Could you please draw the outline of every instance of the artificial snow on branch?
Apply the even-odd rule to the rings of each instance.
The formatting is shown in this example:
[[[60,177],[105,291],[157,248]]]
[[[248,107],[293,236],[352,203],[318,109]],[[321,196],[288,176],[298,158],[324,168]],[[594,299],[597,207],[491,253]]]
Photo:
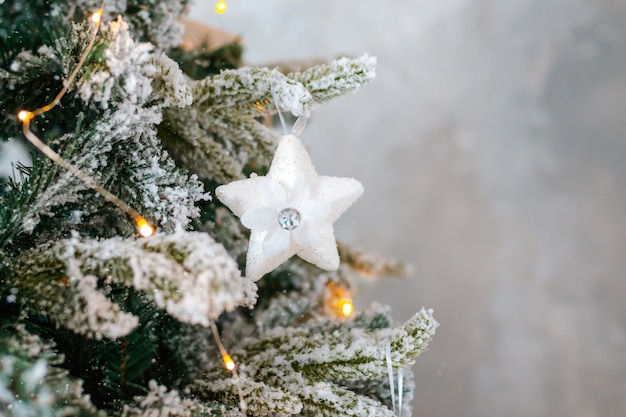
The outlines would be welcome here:
[[[284,417],[296,415],[302,411],[302,403],[301,399],[289,392],[270,384],[266,384],[262,382],[255,381],[243,375],[236,381],[229,379],[215,380],[211,381],[205,380],[197,380],[190,388],[194,394],[201,398],[214,398],[218,401],[235,404],[239,401],[237,386],[238,384],[241,388],[243,396],[246,400],[246,413],[260,417],[267,416]]]
[[[322,103],[343,95],[354,92],[362,85],[373,80],[375,76],[376,58],[366,54],[356,59],[344,57],[329,63],[317,65],[303,71],[288,74],[289,78],[302,84],[312,96],[315,102]]]
[[[102,6],[104,7],[103,19],[107,21],[115,20],[121,13],[131,24],[133,37],[152,44],[161,51],[175,46],[180,43],[184,29],[183,25],[178,21],[178,17],[183,13],[188,0],[151,0],[147,2],[143,0],[110,0],[103,3],[102,0],[79,0],[71,2],[65,1],[50,5],[50,16],[63,16],[67,19],[75,19],[79,20],[83,17],[88,15]]]
[[[240,383],[244,392],[254,390],[260,382],[280,390],[275,394],[262,397],[254,396],[258,410],[255,415],[294,415],[300,412],[293,409],[288,413],[282,399],[287,392],[300,399],[304,414],[327,416],[345,415],[356,416],[394,416],[386,404],[348,389],[366,381],[377,381],[386,377],[388,370],[387,363],[389,359],[394,369],[404,368],[414,362],[415,357],[425,350],[439,324],[433,319],[431,310],[423,309],[398,329],[374,329],[348,326],[342,328],[332,321],[310,326],[288,327],[275,327],[257,335],[241,340],[233,351],[236,358],[245,365],[239,370],[242,377]],[[190,388],[203,398],[212,399],[221,391],[226,391],[223,395],[234,401],[236,394],[232,382],[219,368],[206,370],[204,378],[195,382]],[[376,313],[370,320],[378,320]],[[360,320],[362,325],[368,322]]]
[[[193,83],[193,105],[181,110],[171,108],[166,111],[167,131],[176,137],[171,139],[166,136],[168,147],[176,156],[202,178],[209,178],[221,184],[243,178],[244,168],[252,164],[252,170],[269,166],[279,138],[259,120],[268,115],[276,114],[277,109],[296,115],[309,115],[315,102],[323,102],[340,95],[353,92],[360,86],[372,80],[375,74],[376,59],[366,55],[357,59],[344,58],[285,76],[276,69],[249,67],[222,71],[218,74]]]
[[[100,36],[105,47],[101,58],[105,66],[99,65],[82,80],[79,87],[79,94],[85,103],[96,103],[103,108],[107,108],[111,103],[127,102],[137,104],[143,104],[149,99],[163,106],[174,106],[183,107],[192,103],[191,89],[177,64],[164,54],[154,52],[154,46],[149,43],[135,41],[132,37],[128,23],[120,17],[104,26]]]
[[[9,268],[7,284],[14,287],[19,295],[17,299],[30,314],[38,315],[48,320],[57,327],[65,327],[77,333],[97,338],[107,337],[116,338],[124,336],[134,329],[138,322],[137,317],[121,310],[119,306],[106,298],[102,291],[98,290],[96,277],[82,272],[73,258],[73,249],[62,245],[46,244],[23,253]]]
[[[296,379],[289,385],[297,394],[303,398],[304,409],[307,414],[326,417],[344,416],[357,417],[395,417],[393,411],[378,401],[363,395],[359,395],[352,391],[330,382],[318,381],[311,384],[302,386],[301,381]]]
[[[201,402],[187,397],[180,397],[178,390],[168,390],[166,386],[160,385],[152,379],[149,383],[149,392],[143,396],[136,396],[134,404],[125,404],[120,417],[191,417],[198,416],[245,417],[245,414],[236,409],[227,410],[222,404],[216,403]]]
[[[291,80],[276,69],[271,70],[266,68],[250,67],[245,67],[235,70],[226,70],[215,76],[207,78],[196,83],[193,93],[196,103],[212,109],[212,110],[227,109],[231,112],[249,116],[258,117],[268,104],[277,105],[281,110],[290,112],[295,116],[309,113],[312,105],[312,96],[301,83]],[[273,94],[277,97],[278,103],[274,103]]]
[[[119,283],[145,292],[157,305],[182,322],[207,326],[223,312],[242,306],[252,307],[256,300],[256,285],[241,276],[238,267],[221,245],[215,242],[205,233],[180,231],[173,234],[158,234],[145,240],[114,238],[99,240],[74,238],[51,245],[46,245],[27,252],[12,266],[13,278],[10,283],[20,290],[20,299],[33,313],[42,314],[58,326],[63,326],[82,334],[115,338],[127,335],[137,324],[137,318],[120,310],[119,306],[105,297],[105,289],[98,289],[97,279],[104,279],[106,283]]]
[[[207,326],[223,312],[231,311],[240,306],[252,307],[256,300],[256,285],[247,279],[242,277],[237,265],[220,243],[216,243],[207,233],[178,231],[172,234],[156,234],[149,238],[140,240],[114,238],[103,240],[73,241],[75,256],[82,268],[106,279],[111,282],[118,282],[130,287],[143,291],[154,300],[157,305],[182,322]],[[108,271],[116,271],[115,275]]]
[[[62,368],[63,356],[56,353],[54,343],[44,342],[37,336],[27,331],[23,325],[11,326],[3,320],[0,324],[0,378],[0,415],[23,416],[62,416],[105,417],[105,412],[97,410],[83,391],[81,381],[69,376],[67,371]]]
[[[432,317],[432,312],[423,309],[404,324],[390,333],[386,330],[373,331],[356,328],[345,331],[336,330],[329,333],[305,327],[293,328],[275,328],[262,335],[259,340],[248,344],[244,342],[248,367],[256,364],[255,374],[260,375],[274,374],[287,365],[296,370],[309,380],[360,380],[377,378],[385,375],[387,371],[386,360],[386,345],[391,342],[391,357],[394,368],[402,368],[413,363],[415,357],[425,350],[438,325]]]
[[[199,215],[196,201],[210,198],[194,175],[190,176],[177,167],[161,146],[155,126],[162,121],[162,106],[188,106],[191,102],[191,90],[178,66],[163,54],[153,55],[151,44],[135,42],[131,37],[126,22],[119,19],[106,26],[101,36],[102,62],[97,59],[79,85],[79,95],[90,103],[110,109],[94,122],[87,122],[79,113],[75,131],[52,140],[51,144],[67,159],[97,182],[114,185],[116,175],[128,173],[134,177],[133,188],[121,183],[117,192],[133,205],[143,209],[149,216],[167,230],[186,226],[190,219]],[[41,214],[55,216],[55,210],[72,203],[81,206],[79,218],[89,216],[108,203],[81,194],[87,187],[69,172],[60,171],[58,166],[44,160],[37,173],[9,191],[6,201],[14,206],[0,213],[0,221],[7,241],[21,231],[32,232],[39,223]],[[31,69],[44,68],[50,60],[63,60],[70,48],[60,49],[54,53],[43,47],[39,49],[41,58],[28,61]],[[75,24],[67,39],[68,44],[76,43],[86,28]],[[25,194],[34,191],[43,198],[11,198],[10,194]],[[23,67],[25,61],[22,54],[18,59]]]

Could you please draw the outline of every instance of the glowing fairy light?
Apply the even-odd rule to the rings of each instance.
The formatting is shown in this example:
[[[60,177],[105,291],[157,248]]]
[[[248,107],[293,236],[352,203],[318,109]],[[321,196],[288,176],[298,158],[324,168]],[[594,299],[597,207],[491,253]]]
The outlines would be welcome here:
[[[220,354],[224,363],[225,368],[231,372],[235,370],[236,366],[235,362],[225,349],[219,335],[219,333],[215,324],[212,320],[211,322],[211,329],[217,346],[220,352]]]
[[[215,9],[216,7],[216,12],[219,14],[223,14],[226,10],[226,2],[223,0],[219,0],[216,4]]]
[[[32,118],[34,116],[32,112],[23,110],[19,112],[17,116],[20,121],[24,123],[25,123],[29,122]]]
[[[344,317],[348,317],[353,313],[354,309],[353,305],[352,300],[348,299],[345,299],[340,301],[341,306],[341,310]]]
[[[226,353],[227,354],[222,355],[222,357],[224,364],[225,368],[229,371],[234,371],[236,367],[236,365],[234,361],[230,355]]]
[[[232,373],[233,377],[234,385],[237,387],[240,403],[239,409],[243,411],[247,408],[247,404],[244,398],[236,368],[236,363],[228,353],[224,347],[219,334],[217,327],[213,321],[211,321],[210,325],[214,339],[219,350],[225,367],[228,371]]]
[[[141,236],[148,237],[154,234],[155,228],[142,216],[125,202],[100,185],[89,175],[63,158],[55,151],[42,141],[41,141],[37,135],[30,130],[30,122],[34,117],[49,111],[57,105],[68,90],[76,77],[86,59],[94,44],[100,27],[103,8],[101,8],[91,16],[91,20],[96,24],[95,29],[92,33],[88,45],[83,52],[73,70],[63,84],[61,89],[51,102],[33,111],[22,110],[18,112],[17,117],[22,123],[22,130],[24,135],[31,143],[56,164],[71,172],[75,176],[106,199],[116,205],[135,220]]]
[[[155,232],[155,231],[154,227],[142,216],[140,215],[135,217],[135,222],[139,230],[139,234],[143,237],[148,237],[152,236]]]
[[[326,295],[324,301],[324,308],[327,313],[341,319],[349,318],[354,312],[354,305],[351,296],[351,290],[333,282],[330,282],[327,286]]]
[[[101,20],[101,18],[103,11],[104,10],[100,9],[98,11],[93,14],[92,13],[91,19],[94,23],[99,24]]]

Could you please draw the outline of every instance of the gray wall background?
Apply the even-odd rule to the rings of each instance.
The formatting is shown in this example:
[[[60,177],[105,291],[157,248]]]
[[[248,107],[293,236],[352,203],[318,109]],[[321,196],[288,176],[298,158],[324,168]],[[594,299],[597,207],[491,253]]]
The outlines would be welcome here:
[[[441,325],[430,349],[417,360],[414,415],[450,417],[585,417],[626,415],[626,191],[623,184],[626,174],[626,3],[622,0],[397,0],[390,2],[367,0],[314,1],[228,0],[228,12],[218,17],[212,0],[201,0],[193,7],[191,17],[242,36],[247,49],[246,60],[255,65],[368,52],[378,57],[378,78],[359,92],[318,109],[302,135],[321,174],[358,177],[367,191],[337,225],[338,238],[413,263],[415,272],[409,280],[375,282],[358,299],[363,306],[375,299],[393,306],[398,321],[407,319],[422,306],[433,307]]]

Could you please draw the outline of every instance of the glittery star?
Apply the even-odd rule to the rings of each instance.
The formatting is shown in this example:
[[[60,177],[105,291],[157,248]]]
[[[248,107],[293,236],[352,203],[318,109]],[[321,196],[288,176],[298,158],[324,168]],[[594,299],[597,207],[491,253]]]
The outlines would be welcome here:
[[[281,138],[267,176],[255,176],[220,186],[216,190],[217,197],[241,219],[243,225],[251,230],[246,266],[246,276],[255,281],[295,255],[325,270],[336,270],[340,264],[334,233],[333,224],[340,216],[363,193],[363,187],[358,180],[318,175],[304,146],[296,136],[288,135]]]

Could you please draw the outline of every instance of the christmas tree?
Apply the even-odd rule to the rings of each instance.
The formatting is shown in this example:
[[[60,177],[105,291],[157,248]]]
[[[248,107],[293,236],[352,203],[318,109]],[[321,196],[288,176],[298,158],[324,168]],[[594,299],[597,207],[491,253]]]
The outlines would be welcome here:
[[[181,45],[186,0],[80,0],[69,2],[54,0],[5,0],[0,3],[0,64],[1,141],[32,143],[31,160],[16,163],[13,176],[0,182],[0,415],[21,416],[408,416],[413,385],[409,366],[426,347],[437,327],[430,310],[422,310],[404,324],[394,327],[388,309],[378,305],[353,313],[350,298],[358,276],[401,275],[404,266],[343,244],[336,245],[331,223],[359,196],[361,186],[355,180],[318,176],[296,135],[315,106],[355,90],[375,77],[374,57],[344,58],[302,69],[244,67],[241,62],[241,45],[236,41],[213,49],[206,44],[190,50]],[[269,198],[279,202],[271,226],[265,226]],[[287,120],[274,129],[273,120],[285,113]]]

